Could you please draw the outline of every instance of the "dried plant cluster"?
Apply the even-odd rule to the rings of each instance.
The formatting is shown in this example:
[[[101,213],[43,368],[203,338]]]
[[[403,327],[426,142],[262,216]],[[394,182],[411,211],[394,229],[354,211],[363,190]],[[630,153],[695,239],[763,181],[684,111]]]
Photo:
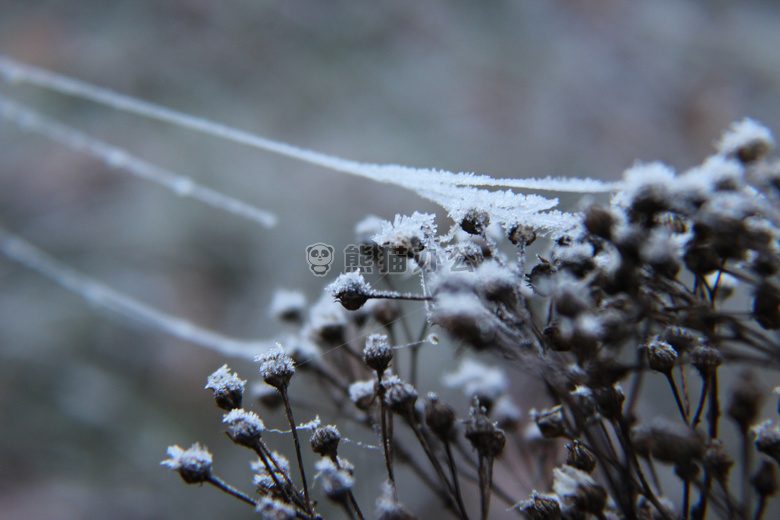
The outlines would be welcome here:
[[[333,501],[346,518],[415,519],[396,483],[398,466],[407,466],[446,515],[460,519],[523,516],[533,520],[763,518],[777,487],[775,466],[780,462],[780,424],[760,416],[769,392],[750,369],[776,369],[780,363],[780,249],[780,161],[772,156],[775,143],[768,129],[749,118],[734,124],[717,143],[717,152],[695,168],[677,174],[661,163],[636,164],[614,185],[588,179],[493,179],[483,176],[358,163],[279,143],[165,109],[0,57],[0,76],[13,83],[29,83],[339,171],[401,186],[441,205],[456,225],[440,234],[433,214],[399,215],[391,222],[371,217],[356,226],[356,240],[377,264],[389,253],[405,258],[409,272],[401,282],[420,281],[416,292],[399,292],[396,277],[372,278],[358,271],[342,274],[325,288],[323,298],[309,306],[300,292],[279,291],[270,305],[276,318],[291,325],[294,331],[276,346],[228,338],[149,307],[57,262],[25,241],[0,228],[0,247],[7,257],[34,269],[96,304],[229,356],[255,357],[263,383],[251,396],[258,411],[250,411],[244,381],[224,365],[207,378],[230,441],[253,452],[254,492],[242,492],[213,474],[213,456],[204,446],[170,447],[164,464],[190,484],[211,484],[253,507],[267,519],[321,519],[323,500]],[[275,217],[44,117],[9,99],[1,98],[0,117],[103,160],[111,166],[165,186],[175,192],[272,228]],[[353,489],[362,472],[338,453],[345,424],[365,426],[376,438],[375,455],[387,479],[374,504],[359,504]],[[463,389],[467,406],[449,405],[426,385],[418,361],[420,350],[438,342],[438,331],[444,331],[463,360],[457,372],[442,375],[444,384]],[[556,199],[515,193],[517,189],[613,194],[609,205],[587,204],[581,212],[558,212]],[[323,411],[337,424],[325,424],[317,417],[301,425],[296,420],[295,392],[316,388]],[[291,443],[287,457],[270,449],[263,438],[267,430],[260,414],[283,414]],[[525,379],[538,381],[548,394],[519,404],[538,407],[523,416],[513,398],[512,386]],[[407,319],[409,307],[425,313],[424,328],[415,331]],[[319,459],[315,476],[303,455],[306,439]],[[738,443],[725,442],[726,421],[737,427]],[[531,253],[544,240],[550,241],[535,259]]]
[[[523,224],[492,228],[490,206],[464,210],[457,229],[439,236],[432,215],[399,216],[393,223],[369,219],[359,225],[359,240],[378,260],[387,253],[405,256],[422,284],[420,294],[400,294],[392,286],[375,289],[359,271],[343,274],[326,288],[326,298],[307,309],[300,294],[279,293],[273,307],[278,318],[297,325],[297,333],[258,360],[262,377],[279,396],[263,393],[267,407],[283,406],[293,435],[298,470],[291,472],[286,458],[267,449],[262,439],[263,424],[255,414],[240,408],[242,381],[223,367],[208,379],[225,417],[228,437],[258,454],[255,496],[239,495],[268,518],[318,518],[301,459],[297,429],[309,430],[311,448],[323,458],[317,467],[323,495],[341,505],[347,518],[365,518],[352,492],[358,469],[338,455],[339,425],[295,424],[287,390],[296,367],[317,380],[343,421],[357,422],[376,432],[384,455],[387,483],[377,509],[380,519],[412,518],[395,489],[395,466],[408,464],[447,513],[456,518],[489,518],[492,496],[510,516],[521,514],[533,520],[761,518],[777,488],[775,466],[780,459],[780,427],[758,416],[766,391],[748,369],[752,365],[775,367],[780,361],[780,308],[778,240],[780,163],[769,155],[775,144],[768,130],[752,120],[742,120],[725,133],[714,156],[679,176],[660,163],[637,165],[627,171],[609,206],[588,205],[571,228],[553,231],[550,251],[533,263],[526,255],[539,230]],[[419,386],[414,357],[437,328],[480,356],[505,359],[503,372],[467,360],[449,382],[464,387],[472,402],[469,415],[462,418],[436,395]],[[532,413],[524,422],[508,391],[507,378],[541,378],[554,405]],[[188,482],[217,482],[199,445],[182,454],[176,446],[169,464]],[[503,459],[527,462],[513,472],[535,476],[529,498],[512,496],[492,472]],[[426,327],[413,338],[396,300],[425,300]],[[721,440],[724,418],[736,424],[743,446],[732,453]],[[674,413],[652,417],[639,412],[643,399],[668,400]],[[413,359],[403,375],[395,369],[397,355]],[[673,504],[664,491],[682,487],[681,500]],[[553,455],[557,468],[539,466],[544,453]],[[659,476],[658,465],[671,465],[674,476]],[[719,381],[738,374],[727,390]],[[201,470],[196,480],[187,453]]]

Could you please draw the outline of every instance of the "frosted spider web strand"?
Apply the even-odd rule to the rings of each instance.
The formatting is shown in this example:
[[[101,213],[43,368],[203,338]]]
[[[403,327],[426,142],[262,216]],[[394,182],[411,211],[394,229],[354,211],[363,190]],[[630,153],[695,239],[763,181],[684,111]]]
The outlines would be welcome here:
[[[63,264],[29,243],[0,226],[0,249],[7,257],[48,278],[65,288],[77,294],[90,303],[178,338],[201,346],[227,356],[253,360],[256,355],[267,350],[274,342],[244,340],[228,337],[196,325],[186,320],[163,312],[109,287],[102,283]]]
[[[490,177],[392,165],[382,165],[357,162],[301,148],[262,137],[201,118],[189,115],[146,102],[64,76],[19,63],[0,55],[0,73],[9,83],[27,83],[58,92],[90,100],[118,110],[169,123],[230,141],[282,155],[330,169],[365,177],[376,181],[398,185],[416,191],[431,184],[465,186],[525,187],[539,190],[585,192],[614,191],[614,186],[591,179],[491,179]],[[446,197],[433,199],[436,203],[455,202]]]
[[[40,114],[0,94],[0,117],[16,125],[23,130],[35,132],[74,150],[88,154],[102,161],[110,167],[119,169],[143,179],[156,183],[168,189],[178,196],[194,199],[211,206],[256,222],[267,228],[275,227],[276,218],[273,214],[199,184],[189,177],[175,173],[147,162],[118,147],[106,143]]]

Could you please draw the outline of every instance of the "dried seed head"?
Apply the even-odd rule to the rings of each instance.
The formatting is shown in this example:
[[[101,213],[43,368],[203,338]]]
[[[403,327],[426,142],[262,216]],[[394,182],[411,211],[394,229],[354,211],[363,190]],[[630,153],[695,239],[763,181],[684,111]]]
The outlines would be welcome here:
[[[751,428],[751,433],[753,434],[756,447],[758,451],[766,454],[780,463],[780,426],[776,425],[773,421],[768,420]]]
[[[560,498],[568,513],[575,515],[584,513],[600,516],[606,504],[607,495],[606,490],[594,481],[588,473],[568,465],[553,469],[553,489]]]
[[[169,459],[163,461],[159,464],[169,467],[171,470],[178,471],[182,479],[189,484],[201,483],[209,481],[211,477],[212,455],[206,448],[197,443],[192,445],[189,449],[185,450],[177,445],[169,446],[167,452]]]
[[[372,334],[367,338],[363,354],[365,364],[370,368],[380,374],[384,372],[388,367],[393,357],[393,352],[390,346],[386,335],[376,334]]]
[[[337,451],[340,440],[340,434],[335,426],[329,425],[327,426],[319,426],[314,429],[310,441],[313,452],[322,456],[327,457],[332,460],[337,460]]]
[[[269,309],[269,313],[272,317],[281,321],[296,324],[301,324],[304,320],[304,313],[306,305],[306,300],[305,296],[302,292],[279,289],[274,294]]]
[[[516,225],[509,229],[508,238],[511,243],[516,246],[530,246],[536,240],[537,236],[536,232],[531,228],[520,225]]]
[[[729,473],[734,463],[734,461],[724,448],[722,441],[715,440],[710,443],[705,452],[703,462],[705,468],[711,476],[721,483],[727,483]]]
[[[759,383],[751,371],[747,370],[742,372],[734,387],[730,403],[727,410],[728,415],[735,421],[740,428],[742,432],[747,432],[751,424],[754,424],[758,416],[765,389]]]
[[[650,369],[667,375],[670,374],[677,361],[678,355],[674,349],[669,343],[662,341],[655,337],[646,347],[648,362]]]
[[[488,213],[482,210],[476,209],[471,209],[466,214],[461,221],[460,226],[466,232],[472,235],[482,235],[490,223],[490,219]]]
[[[272,347],[267,353],[256,357],[254,360],[260,363],[260,373],[266,383],[271,386],[280,390],[286,389],[295,371],[294,362],[284,351],[281,345],[277,342],[276,346]]]
[[[775,142],[770,131],[763,125],[750,118],[745,118],[740,121],[732,123],[729,130],[725,132],[717,144],[718,153],[728,157],[734,157],[744,164],[752,163],[769,154],[775,146]]]
[[[606,240],[610,240],[612,236],[612,230],[615,219],[611,212],[607,209],[595,205],[591,205],[586,209],[583,223],[585,227],[590,233]]]
[[[352,465],[347,461],[343,459],[339,460],[322,459],[316,463],[316,468],[318,472],[315,478],[321,481],[323,490],[326,496],[331,500],[338,502],[345,502],[348,498],[351,490],[354,484],[354,478],[352,472]]]
[[[469,418],[466,422],[466,437],[480,456],[485,458],[492,459],[500,455],[503,451],[506,442],[506,438],[504,433],[487,415],[484,408],[480,406],[476,398],[474,404],[471,409]]]
[[[227,425],[227,434],[235,443],[246,447],[253,448],[257,445],[265,428],[262,420],[253,412],[242,409],[234,409],[224,416],[222,422]]]
[[[382,495],[376,500],[377,512],[377,516],[378,520],[417,520],[417,518],[399,502],[397,496],[394,485],[389,482],[385,482],[382,487]]]
[[[566,445],[567,455],[566,465],[567,464],[587,473],[592,474],[596,467],[597,463],[596,459],[593,453],[582,445],[580,442],[575,440],[574,442]]]
[[[722,357],[718,350],[707,344],[703,344],[695,347],[690,355],[690,359],[691,363],[697,370],[704,379],[709,378],[715,372],[722,362]]]
[[[523,501],[518,504],[520,511],[524,513],[529,520],[561,520],[562,516],[561,507],[556,497],[552,496],[543,496],[534,491],[529,499]]]
[[[620,382],[611,386],[600,388],[594,390],[594,397],[599,411],[607,418],[613,420],[619,419],[622,415],[622,409],[625,398]]]
[[[686,352],[698,344],[699,344],[700,340],[692,331],[678,326],[669,326],[662,334],[659,339],[671,345],[679,355]]]
[[[366,380],[364,381],[358,381],[349,385],[349,393],[350,399],[354,402],[358,409],[365,411],[368,410],[376,394],[376,380]]]
[[[281,501],[267,496],[263,496],[258,500],[255,511],[261,515],[262,520],[296,520],[296,509],[292,506]]]
[[[778,486],[775,467],[773,463],[766,461],[762,461],[762,465],[750,481],[759,496],[764,497],[768,497],[773,495],[777,492]]]
[[[350,311],[355,311],[362,307],[371,296],[373,292],[370,286],[365,280],[359,271],[353,271],[353,272],[342,274],[325,289],[332,294],[334,298],[340,302],[344,308]]]
[[[226,364],[207,377],[207,384],[205,389],[211,389],[215,400],[218,407],[227,411],[241,407],[244,388],[246,381],[240,379],[236,373],[231,374],[228,365]]]
[[[395,375],[392,374],[385,377],[381,384],[384,391],[384,399],[391,411],[406,418],[411,419],[414,417],[414,406],[418,397],[416,389],[410,384],[404,382]]]
[[[706,448],[704,440],[700,434],[687,425],[680,423],[673,423],[657,417],[650,425],[639,425],[632,428],[630,435],[633,447],[640,456],[647,457],[653,457],[662,462],[676,463],[681,461],[698,460],[703,456]]]
[[[565,436],[566,432],[566,427],[561,404],[554,407],[542,410],[541,412],[531,411],[531,416],[535,421],[543,437],[550,439]]]
[[[428,427],[438,438],[444,442],[451,440],[455,434],[455,427],[456,415],[454,410],[449,406],[441,402],[436,394],[431,392],[427,397],[427,401],[425,407],[425,422]]]

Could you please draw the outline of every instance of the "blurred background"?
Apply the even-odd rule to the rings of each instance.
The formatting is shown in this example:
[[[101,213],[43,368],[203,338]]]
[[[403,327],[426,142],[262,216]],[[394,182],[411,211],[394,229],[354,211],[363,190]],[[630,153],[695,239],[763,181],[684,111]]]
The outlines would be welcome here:
[[[728,123],[749,115],[780,133],[780,6],[774,1],[729,0],[416,2],[407,0],[349,1],[69,0],[0,0],[0,54],[162,105],[307,148],[362,161],[478,172],[496,177],[585,176],[614,180],[636,160],[662,160],[681,170],[699,163]],[[280,224],[270,231],[110,169],[98,161],[0,121],[0,220],[4,226],[74,267],[153,306],[232,336],[264,339],[282,331],[266,314],[275,287],[298,288],[312,301],[319,299],[324,281],[309,274],[304,247],[322,241],[340,249],[353,240],[353,226],[369,213],[389,220],[397,213],[442,211],[410,192],[291,161],[27,86],[0,85],[0,92],[134,154],[275,213]],[[213,490],[187,486],[159,465],[168,444],[206,443],[215,454],[215,471],[243,489],[250,490],[248,456],[221,434],[220,415],[204,388],[206,376],[227,361],[244,378],[254,379],[258,368],[170,338],[94,308],[44,278],[0,256],[0,519],[125,519],[250,517],[249,508]],[[357,490],[370,512],[379,480]],[[345,454],[359,466],[366,454],[349,446]]]

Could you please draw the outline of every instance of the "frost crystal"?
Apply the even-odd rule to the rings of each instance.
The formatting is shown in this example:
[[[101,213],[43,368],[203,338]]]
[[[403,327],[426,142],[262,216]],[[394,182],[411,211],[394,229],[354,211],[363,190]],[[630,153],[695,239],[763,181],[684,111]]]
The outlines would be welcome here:
[[[296,510],[293,506],[267,496],[263,496],[258,500],[255,511],[261,515],[260,517],[264,520],[294,520],[296,517]]]
[[[329,293],[348,310],[353,311],[362,307],[373,293],[371,286],[367,283],[362,275],[359,271],[353,271],[348,273],[340,274],[338,278],[327,286],[325,290]]]
[[[239,391],[243,391],[246,381],[239,378],[236,373],[231,374],[228,365],[225,364],[207,378],[207,384],[204,389],[211,389],[216,393],[226,391],[230,392]]]
[[[435,215],[415,212],[412,216],[396,215],[393,223],[383,222],[381,231],[371,238],[379,245],[393,248],[397,254],[409,254],[423,249],[430,246],[436,233]]]
[[[343,459],[339,459],[339,467],[330,458],[323,458],[315,463],[315,467],[318,471],[314,478],[321,480],[324,493],[331,499],[339,501],[346,499],[354,484],[354,478],[351,473],[351,469],[352,465],[347,461]]]
[[[242,409],[233,409],[223,417],[223,423],[228,425],[227,434],[233,441],[241,445],[253,447],[260,438],[262,433],[265,429],[263,422],[256,413]]]

